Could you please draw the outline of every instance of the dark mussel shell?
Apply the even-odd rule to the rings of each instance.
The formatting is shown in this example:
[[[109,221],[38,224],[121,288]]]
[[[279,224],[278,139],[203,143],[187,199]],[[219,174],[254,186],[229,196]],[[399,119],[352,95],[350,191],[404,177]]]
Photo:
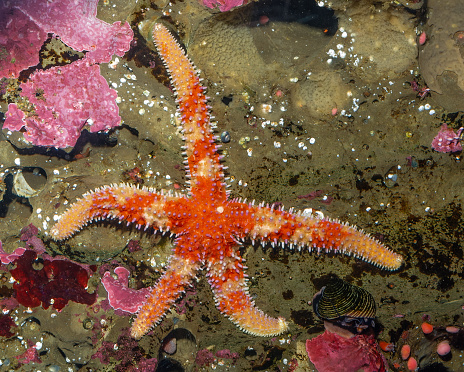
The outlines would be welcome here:
[[[332,321],[342,318],[365,319],[371,319],[375,318],[376,310],[375,300],[369,292],[362,288],[358,287],[338,278],[334,278],[313,298],[313,308],[317,316],[323,320]]]

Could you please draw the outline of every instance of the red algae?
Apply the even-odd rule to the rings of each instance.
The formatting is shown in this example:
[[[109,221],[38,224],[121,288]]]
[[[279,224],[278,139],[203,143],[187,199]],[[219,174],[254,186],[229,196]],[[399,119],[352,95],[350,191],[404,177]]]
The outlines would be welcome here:
[[[70,301],[91,305],[95,302],[97,294],[95,293],[91,294],[87,292],[88,273],[84,268],[77,264],[70,261],[62,260],[43,260],[43,267],[39,270],[34,269],[34,264],[37,258],[37,254],[34,250],[27,249],[21,256],[14,261],[16,268],[10,271],[11,275],[16,281],[13,287],[15,291],[18,302],[24,306],[31,307],[36,307],[42,305],[45,310],[51,305],[57,310],[61,310]]]
[[[310,340],[306,340],[306,350],[311,361],[315,366],[319,372],[338,372],[346,369],[345,366],[350,365],[349,371],[356,371],[360,369],[371,371],[383,372],[387,370],[387,363],[380,351],[373,335],[357,335],[350,338],[346,338],[326,330],[324,333]],[[359,356],[353,359],[353,355]]]
[[[12,318],[8,315],[4,315],[0,314],[0,336],[6,337],[10,337],[14,335],[15,334],[10,331],[11,327],[16,327],[16,325]]]

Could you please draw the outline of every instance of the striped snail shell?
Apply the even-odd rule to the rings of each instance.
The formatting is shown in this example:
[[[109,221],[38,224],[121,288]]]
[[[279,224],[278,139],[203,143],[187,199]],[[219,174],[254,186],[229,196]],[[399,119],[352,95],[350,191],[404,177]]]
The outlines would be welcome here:
[[[337,278],[332,280],[313,298],[313,308],[317,316],[322,319],[329,321],[338,319],[342,317],[347,318],[372,319],[375,318],[376,310],[375,302],[373,297],[369,292],[362,288],[351,284],[341,279]]]

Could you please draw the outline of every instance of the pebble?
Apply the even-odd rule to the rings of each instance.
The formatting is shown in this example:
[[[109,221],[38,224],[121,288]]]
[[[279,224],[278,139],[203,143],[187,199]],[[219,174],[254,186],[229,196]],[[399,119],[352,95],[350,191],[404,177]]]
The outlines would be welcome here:
[[[451,350],[451,349],[450,345],[448,341],[441,341],[437,346],[437,353],[441,356],[445,356],[449,354]]]
[[[411,357],[408,359],[407,366],[410,371],[414,371],[418,368],[418,364],[415,358]]]
[[[163,345],[163,349],[166,353],[171,355],[175,353],[177,350],[177,339],[173,337],[169,340]]]
[[[429,334],[433,332],[433,328],[434,328],[430,323],[424,322],[423,322],[421,326],[422,330],[424,334]]]
[[[230,133],[227,131],[223,131],[225,132],[222,132],[220,136],[221,142],[226,143],[230,142],[231,138]]]
[[[408,345],[403,345],[401,349],[401,356],[403,360],[407,360],[409,358],[410,354],[410,346]]]
[[[447,332],[450,333],[458,333],[460,329],[458,327],[454,326],[447,326],[446,329]]]
[[[379,341],[379,346],[382,350],[386,352],[390,352],[394,350],[394,345],[393,343],[389,343],[385,341]]]

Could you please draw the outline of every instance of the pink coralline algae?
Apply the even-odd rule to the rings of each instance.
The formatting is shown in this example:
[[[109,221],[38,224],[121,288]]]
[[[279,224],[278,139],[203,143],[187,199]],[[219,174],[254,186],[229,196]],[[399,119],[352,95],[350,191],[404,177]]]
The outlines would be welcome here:
[[[17,248],[14,252],[9,254],[4,251],[2,247],[2,243],[0,240],[0,263],[5,264],[7,264],[13,262],[18,258],[24,253],[26,249],[22,247]]]
[[[239,359],[240,355],[238,353],[234,352],[231,351],[227,349],[222,349],[224,350],[218,350],[215,355],[216,355],[216,357],[224,359],[230,359],[234,361],[235,362]]]
[[[440,152],[446,153],[451,152],[457,152],[462,151],[461,140],[461,136],[464,130],[463,126],[456,132],[452,128],[448,128],[446,124],[442,124],[439,132],[434,138],[431,145],[433,150]]]
[[[190,309],[194,308],[196,305],[196,291],[194,288],[190,287],[185,289],[185,291],[184,295],[181,300],[176,303],[176,312],[179,314],[184,314]]]
[[[87,59],[83,59],[69,65],[53,67],[45,71],[40,71],[33,74],[29,81],[21,85],[22,90],[21,96],[27,98],[34,108],[30,113],[25,114],[13,103],[9,104],[4,125],[4,128],[14,131],[18,131],[25,127],[24,139],[36,145],[63,148],[69,146],[74,146],[83,127],[88,124],[91,132],[107,130],[120,124],[119,110],[116,102],[117,92],[109,88],[107,81],[100,74],[100,69],[98,65],[91,65]]]
[[[28,349],[22,354],[16,357],[19,363],[23,364],[36,363],[42,363],[42,362],[39,357],[37,349],[33,345],[29,345]]]
[[[0,77],[17,78],[22,70],[26,69],[39,63],[39,52],[42,45],[47,38],[47,33],[41,29],[24,14],[20,10],[7,8],[2,4],[0,4],[0,14],[3,14],[0,18]]]
[[[39,255],[44,255],[46,250],[44,245],[41,239],[37,236],[39,232],[38,228],[32,224],[30,224],[22,229],[21,228],[20,235],[20,240],[26,242],[27,247],[35,250]]]
[[[140,241],[138,240],[131,239],[128,244],[127,247],[128,251],[131,253],[136,252],[142,250],[142,249],[140,246]]]
[[[133,313],[137,312],[139,308],[146,300],[146,296],[150,294],[151,288],[145,288],[138,290],[128,288],[129,270],[123,267],[117,267],[114,271],[118,278],[117,280],[111,276],[110,272],[106,272],[103,276],[102,283],[108,293],[108,299],[111,307],[116,310],[122,310],[126,312]]]
[[[156,371],[157,359],[155,358],[146,358],[144,350],[142,350],[138,342],[130,336],[130,331],[128,328],[122,330],[121,334],[119,335],[116,343],[105,341],[102,342],[101,346],[96,353],[92,355],[92,359],[99,359],[102,364],[118,363],[111,370],[118,372],[147,371]]]
[[[379,350],[376,340],[373,335],[356,335],[350,338],[346,338],[335,333],[330,332],[326,330],[324,333],[310,340],[306,340],[306,348],[309,358],[319,372],[353,372],[357,371],[372,372],[386,372],[387,363]]]
[[[97,8],[98,0],[62,0],[58,1],[38,0],[16,0],[14,7],[18,8],[43,30],[58,35],[63,42],[73,49],[80,51],[88,51],[86,57],[93,63],[109,62],[113,54],[121,56],[128,50],[134,33],[127,22],[121,26],[121,22],[116,22],[111,25],[97,18]]]
[[[216,359],[214,355],[210,350],[206,349],[202,349],[197,352],[195,360],[195,364],[201,367],[203,367],[212,364]]]
[[[7,3],[3,1],[0,7],[0,14],[4,15],[0,18],[0,77],[17,78],[22,70],[39,63],[39,51],[43,43],[47,38],[47,33],[52,33],[60,37],[63,42],[73,49],[80,51],[87,51],[86,58],[92,63],[110,62],[112,54],[122,56],[129,48],[133,33],[128,23],[115,22],[112,25],[96,18],[98,0],[62,0],[58,1],[36,0],[16,0]]]
[[[18,131],[25,127],[25,139],[35,145],[62,148],[75,145],[83,127],[88,124],[91,132],[107,130],[120,124],[121,120],[116,103],[117,93],[108,87],[106,80],[101,76],[97,63],[109,62],[114,54],[121,56],[130,48],[133,32],[128,23],[115,22],[111,25],[96,17],[98,0],[64,0],[58,1],[36,0],[18,0],[1,7],[2,14],[9,14],[0,23],[0,77],[18,77],[21,70],[38,63],[38,53],[48,33],[52,33],[73,49],[87,52],[83,59],[65,66],[36,71],[28,82],[21,85],[21,96],[27,99],[31,105],[24,111],[14,103],[9,105],[4,128],[14,131]]]
[[[240,355],[227,349],[219,350],[214,354],[208,349],[202,349],[197,352],[195,359],[195,364],[200,367],[205,367],[212,364],[217,362],[218,358],[223,359],[230,360],[233,364],[239,359]]]
[[[200,0],[200,3],[212,9],[217,8],[222,12],[225,12],[231,10],[232,8],[239,7],[239,6],[247,4],[249,2],[246,0]]]

